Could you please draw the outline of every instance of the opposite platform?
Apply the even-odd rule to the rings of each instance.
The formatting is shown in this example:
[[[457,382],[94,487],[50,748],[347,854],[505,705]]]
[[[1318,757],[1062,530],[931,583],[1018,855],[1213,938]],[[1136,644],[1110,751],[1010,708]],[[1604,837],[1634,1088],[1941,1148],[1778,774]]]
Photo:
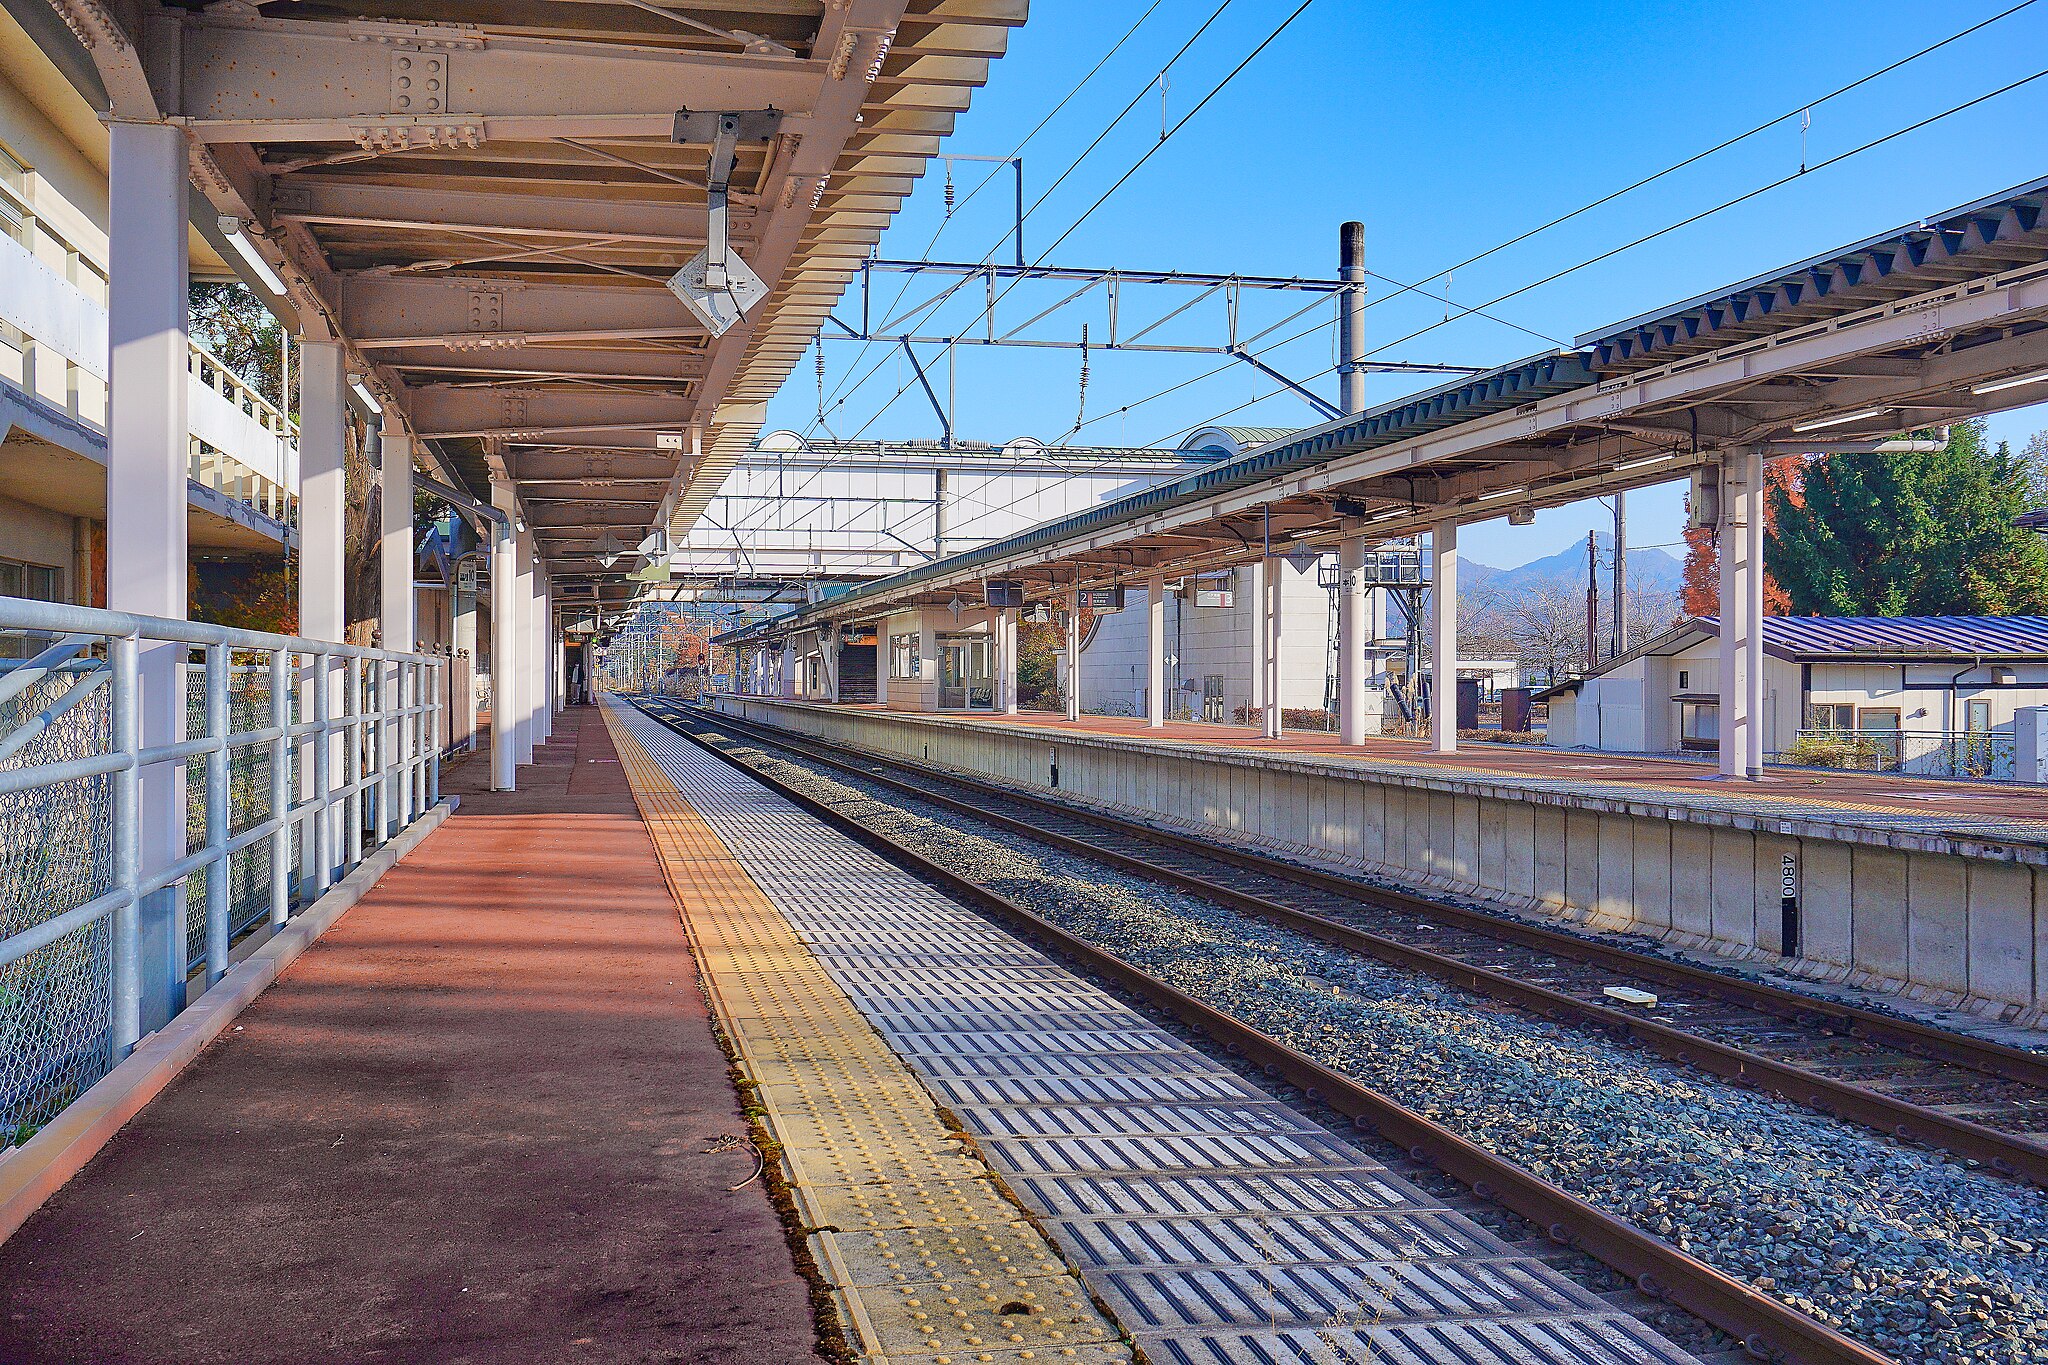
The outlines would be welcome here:
[[[2048,793],[2040,789],[1776,773],[1763,785],[1713,782],[1694,764],[1486,746],[1440,757],[1413,741],[1384,740],[1353,750],[1316,735],[1266,742],[1229,727],[1174,725],[1159,733],[1117,718],[959,717],[717,694],[712,710],[891,758],[924,763],[1103,809],[1190,835],[1504,908],[1653,936],[1679,948],[1708,950],[1797,976],[1908,997],[1937,1010],[1963,1008],[1990,1022],[2048,1025]]]

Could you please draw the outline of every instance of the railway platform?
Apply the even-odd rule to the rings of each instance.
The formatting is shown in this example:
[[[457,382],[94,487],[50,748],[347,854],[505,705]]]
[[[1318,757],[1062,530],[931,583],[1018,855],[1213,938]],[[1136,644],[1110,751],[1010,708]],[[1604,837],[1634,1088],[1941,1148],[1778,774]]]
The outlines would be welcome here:
[[[1248,726],[1174,721],[1153,729],[1141,718],[1088,715],[1075,722],[1048,712],[936,714],[864,702],[832,708],[976,726],[1015,727],[1037,733],[1283,756],[1356,765],[1365,770],[1428,779],[1507,782],[1535,791],[1714,810],[1768,819],[1865,824],[1901,833],[2048,844],[2048,794],[2036,786],[1905,777],[1887,774],[1774,768],[1756,782],[1723,781],[1709,763],[1682,759],[1475,741],[1448,755],[1432,752],[1426,740],[1375,735],[1356,745],[1342,744],[1335,733],[1292,729],[1270,740]]]
[[[2048,1008],[2048,799],[2029,787],[1780,770],[1755,783],[1716,781],[1711,768],[1681,761],[1479,744],[1442,756],[1420,742],[1388,738],[1342,747],[1332,735],[1297,732],[1270,741],[1237,727],[1180,723],[1154,729],[1126,718],[938,714],[723,694],[710,701],[722,713],[1061,796],[1182,831],[1591,927],[1649,934],[1678,948],[1724,955],[1815,980],[1879,991],[1998,1024],[2040,1025]]]
[[[754,1166],[688,945],[606,727],[591,707],[565,710],[514,795],[491,793],[482,756],[451,768],[444,783],[460,808],[332,928],[0,1248],[0,1359],[18,1365],[121,1361],[233,1362],[688,1361],[789,1365],[815,1360],[811,1302],[760,1182],[734,1190]]]

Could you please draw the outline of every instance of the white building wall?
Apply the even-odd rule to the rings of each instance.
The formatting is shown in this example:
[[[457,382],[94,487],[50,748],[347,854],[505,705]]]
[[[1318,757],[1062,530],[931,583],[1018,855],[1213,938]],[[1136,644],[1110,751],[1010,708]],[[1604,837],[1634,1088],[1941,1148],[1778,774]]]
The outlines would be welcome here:
[[[1183,591],[1169,591],[1165,619],[1169,713],[1202,716],[1205,679],[1222,678],[1224,721],[1233,721],[1238,709],[1251,706],[1257,609],[1249,590],[1249,569],[1232,571],[1233,603],[1230,607],[1197,607],[1192,579]],[[1148,667],[1148,600],[1143,588],[1127,589],[1125,610],[1098,615],[1096,628],[1084,646],[1082,662],[1082,708],[1088,712],[1118,715],[1144,715]],[[1315,566],[1279,561],[1277,571],[1285,575],[1282,605],[1282,704],[1285,709],[1321,709],[1325,703],[1326,678],[1335,661],[1328,651],[1332,617],[1331,592],[1319,586]]]
[[[1034,445],[1014,452],[978,446],[946,452],[928,444],[844,452],[827,443],[807,448],[791,433],[772,433],[733,469],[677,550],[675,568],[678,573],[833,574],[878,576],[1009,536],[1204,466],[1208,460],[1166,452],[1103,452],[1080,448],[1049,451]]]
[[[2017,709],[2048,703],[2048,663],[2014,665],[2012,683],[1997,683],[1990,664],[1965,668],[1963,663],[1816,662],[1803,667],[1797,660],[1766,656],[1765,752],[1775,755],[1793,745],[1807,724],[1809,704],[1853,706],[1858,728],[1871,729],[1869,711],[1896,711],[1898,729],[1931,734],[1966,730],[1970,701],[1988,704],[1991,734],[2011,734]],[[1638,658],[1585,683],[1575,701],[1552,698],[1548,741],[1552,746],[1595,748],[1612,752],[1675,752],[1680,746],[1680,694],[1714,694],[1718,688],[1718,640],[1708,638],[1667,656]]]
[[[84,597],[82,579],[85,569],[80,551],[81,520],[52,510],[0,496],[0,559],[57,569],[58,573],[58,599],[80,604]]]

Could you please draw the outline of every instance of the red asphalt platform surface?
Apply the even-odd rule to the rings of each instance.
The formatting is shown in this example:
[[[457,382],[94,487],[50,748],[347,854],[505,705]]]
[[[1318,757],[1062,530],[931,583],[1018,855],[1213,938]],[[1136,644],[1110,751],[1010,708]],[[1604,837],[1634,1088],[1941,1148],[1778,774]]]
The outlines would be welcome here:
[[[568,709],[513,795],[489,794],[485,755],[455,765],[442,785],[463,797],[459,811],[386,877],[7,1243],[0,1246],[0,1363],[68,1362],[726,1362],[765,1365],[816,1360],[810,1302],[760,1181],[732,1191],[754,1168],[748,1150],[705,1152],[720,1136],[746,1132],[673,902],[598,710]]]
[[[1455,754],[1435,754],[1424,739],[1374,737],[1350,747],[1329,732],[1289,731],[1272,741],[1242,726],[1176,721],[1151,729],[1143,719],[1089,715],[1075,722],[1050,713],[1026,712],[1013,716],[984,713],[915,711],[874,703],[843,703],[838,708],[993,726],[1009,726],[1146,742],[1157,741],[1256,752],[1285,753],[1455,779],[1510,782],[1527,778],[1639,788],[1644,800],[1699,798],[1725,803],[1750,797],[1840,807],[1842,819],[1854,822],[1858,811],[1979,819],[2048,821],[2048,794],[2038,787],[1903,777],[1891,774],[1767,768],[1760,781],[1720,780],[1711,762],[1463,740]]]

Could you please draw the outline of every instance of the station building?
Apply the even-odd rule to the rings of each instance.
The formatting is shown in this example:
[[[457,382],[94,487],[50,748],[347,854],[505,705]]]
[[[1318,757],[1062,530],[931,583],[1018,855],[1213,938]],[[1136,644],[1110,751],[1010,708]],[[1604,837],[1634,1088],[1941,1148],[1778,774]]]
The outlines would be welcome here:
[[[95,110],[105,102],[97,74],[76,56],[76,44],[52,39],[64,24],[48,5],[10,5],[0,10],[0,594],[81,605],[105,605],[107,480],[109,133]],[[278,564],[296,539],[297,450],[291,420],[196,341],[188,354],[188,546],[202,573],[222,565]],[[232,280],[227,241],[197,213],[187,242],[193,279]]]
[[[2048,706],[2048,617],[1767,618],[1763,627],[1765,749],[1780,762],[1820,761],[1935,775],[2014,777],[2014,727],[2030,708]],[[1717,688],[1719,622],[1714,617],[1684,621],[1589,675],[1548,690],[1550,746],[1628,753],[1714,753],[1720,733]]]

